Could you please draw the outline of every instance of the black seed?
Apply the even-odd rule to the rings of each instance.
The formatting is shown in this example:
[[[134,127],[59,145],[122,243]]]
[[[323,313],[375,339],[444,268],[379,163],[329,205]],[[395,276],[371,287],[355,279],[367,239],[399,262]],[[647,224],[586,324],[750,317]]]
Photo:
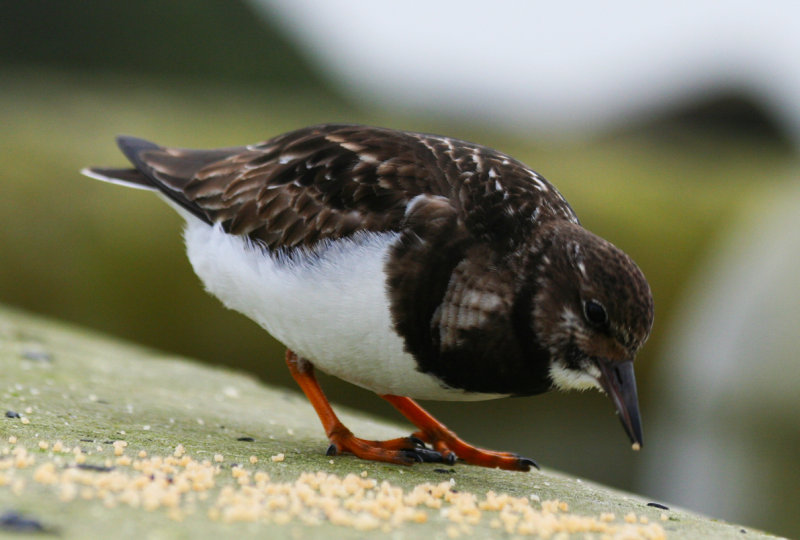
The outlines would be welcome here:
[[[45,527],[37,520],[33,518],[26,517],[14,511],[8,511],[0,516],[0,529],[17,532],[41,532],[45,531]]]
[[[256,440],[252,437],[245,436],[243,437],[239,437],[235,440],[242,442],[253,442]]]
[[[53,358],[51,354],[47,352],[41,351],[31,350],[27,350],[22,353],[23,358],[33,361],[46,362],[52,362]]]
[[[8,418],[20,418],[20,414],[14,411],[9,410],[5,412],[5,416]]]
[[[647,506],[656,508],[664,510],[670,510],[670,508],[669,507],[659,503],[654,502],[651,502],[647,503]]]
[[[113,470],[113,467],[109,467],[98,465],[82,463],[76,465],[76,469],[77,468],[84,470],[88,470],[96,472],[109,472]]]

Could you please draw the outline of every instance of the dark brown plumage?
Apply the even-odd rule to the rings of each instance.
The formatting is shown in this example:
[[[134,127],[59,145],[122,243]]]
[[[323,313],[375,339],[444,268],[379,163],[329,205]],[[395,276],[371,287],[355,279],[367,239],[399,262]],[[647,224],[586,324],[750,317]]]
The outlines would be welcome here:
[[[574,212],[555,187],[530,168],[504,154],[479,145],[445,137],[354,125],[320,125],[291,132],[256,145],[206,151],[167,148],[134,138],[120,138],[119,144],[135,169],[91,169],[89,174],[109,181],[153,189],[193,216],[263,249],[264,265],[281,265],[279,254],[300,269],[319,264],[333,245],[357,246],[370,234],[385,246],[381,275],[391,326],[384,331],[400,337],[403,350],[393,353],[397,363],[410,354],[414,371],[430,377],[442,390],[424,390],[423,398],[434,394],[449,399],[472,399],[476,396],[531,395],[553,388],[602,387],[610,396],[633,443],[642,441],[632,360],[650,333],[653,316],[652,296],[643,274],[628,256],[608,242],[582,228]],[[290,369],[319,412],[334,447],[373,459],[405,462],[414,443],[358,444],[334,416],[312,376],[317,358],[303,358],[290,351],[286,358]],[[526,469],[532,462],[503,453],[491,454],[468,446],[438,424],[432,425],[415,403],[406,397],[387,395],[387,399],[420,427],[417,437],[432,444],[442,458],[457,449],[478,464]],[[355,369],[366,373],[351,380],[385,395],[402,386],[412,396],[415,390],[395,380],[382,380],[367,357]],[[222,300],[260,321],[259,310],[244,303],[242,308],[219,291]],[[211,291],[219,274],[204,274],[194,266]],[[431,455],[418,450],[417,456],[428,460]],[[236,279],[232,269],[224,280]]]
[[[294,131],[256,145],[214,150],[169,149],[136,139],[121,138],[121,148],[143,174],[136,180],[150,185],[149,175],[173,192],[185,207],[209,223],[220,222],[228,233],[247,235],[273,249],[312,245],[320,240],[341,238],[359,230],[378,232],[401,229],[408,203],[420,194],[429,196],[415,205],[416,220],[426,220],[429,213],[443,210],[442,200],[468,234],[510,246],[521,241],[537,223],[556,218],[577,222],[577,217],[558,191],[538,174],[512,158],[488,148],[450,138],[355,125],[322,125]]]

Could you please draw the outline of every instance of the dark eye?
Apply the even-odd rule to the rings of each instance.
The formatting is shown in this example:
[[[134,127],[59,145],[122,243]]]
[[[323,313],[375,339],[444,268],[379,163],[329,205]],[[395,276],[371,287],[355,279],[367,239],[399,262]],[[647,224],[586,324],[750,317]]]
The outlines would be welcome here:
[[[604,326],[608,321],[608,316],[606,310],[602,304],[594,300],[590,300],[585,302],[584,303],[584,314],[587,321],[594,326]]]

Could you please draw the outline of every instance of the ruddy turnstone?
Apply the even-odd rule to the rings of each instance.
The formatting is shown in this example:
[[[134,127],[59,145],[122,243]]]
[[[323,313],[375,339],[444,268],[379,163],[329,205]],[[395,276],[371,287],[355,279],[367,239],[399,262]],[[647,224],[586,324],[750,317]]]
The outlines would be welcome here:
[[[92,168],[82,171],[93,178],[157,192],[185,218],[188,259],[207,289],[227,306],[248,316],[287,346],[286,364],[319,416],[329,440],[328,454],[351,453],[361,458],[405,464],[421,461],[462,461],[483,466],[525,471],[537,463],[518,454],[480,449],[466,443],[420,407],[413,399],[478,400],[538,394],[549,390],[598,388],[609,395],[635,450],[643,441],[632,360],[650,333],[654,306],[647,281],[635,263],[617,247],[582,228],[572,208],[552,184],[517,160],[490,148],[446,137],[356,125],[319,125],[287,133],[256,145],[210,150],[191,150],[164,147],[133,137],[118,137],[118,145],[134,168]],[[379,394],[419,428],[412,436],[386,441],[359,440],[339,421],[315,379],[314,367]]]

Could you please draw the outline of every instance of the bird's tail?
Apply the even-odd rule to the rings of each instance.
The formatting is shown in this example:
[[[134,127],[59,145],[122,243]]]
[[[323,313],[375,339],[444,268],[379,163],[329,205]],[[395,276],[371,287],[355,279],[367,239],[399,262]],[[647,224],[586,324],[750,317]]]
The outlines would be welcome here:
[[[88,177],[107,182],[134,188],[155,191],[159,189],[142,173],[136,169],[132,168],[111,168],[89,167],[81,170],[82,174]]]

